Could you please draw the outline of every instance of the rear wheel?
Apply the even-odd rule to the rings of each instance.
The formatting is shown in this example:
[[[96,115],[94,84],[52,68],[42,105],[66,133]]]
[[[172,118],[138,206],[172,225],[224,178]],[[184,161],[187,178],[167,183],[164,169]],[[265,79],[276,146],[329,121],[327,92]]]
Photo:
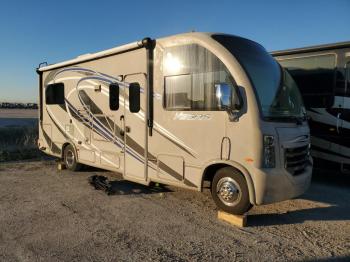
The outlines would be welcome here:
[[[224,211],[230,213],[239,215],[243,214],[249,210],[252,206],[249,200],[249,193],[247,184],[244,177],[240,172],[235,169],[231,167],[225,167],[218,170],[214,176],[211,186],[211,191],[213,199],[217,206]]]
[[[65,147],[64,152],[64,163],[67,169],[74,171],[78,171],[81,169],[82,165],[77,162],[77,156],[75,151],[72,145],[69,145]]]

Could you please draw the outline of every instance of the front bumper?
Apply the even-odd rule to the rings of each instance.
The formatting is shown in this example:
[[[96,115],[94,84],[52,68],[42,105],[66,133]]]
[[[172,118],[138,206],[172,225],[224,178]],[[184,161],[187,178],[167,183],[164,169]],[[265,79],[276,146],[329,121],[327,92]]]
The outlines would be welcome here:
[[[309,187],[311,182],[312,172],[312,163],[311,165],[306,166],[304,171],[297,175],[293,176],[283,168],[267,169],[256,169],[254,174],[255,202],[254,204],[259,205],[273,203],[282,201],[297,197],[303,194]]]

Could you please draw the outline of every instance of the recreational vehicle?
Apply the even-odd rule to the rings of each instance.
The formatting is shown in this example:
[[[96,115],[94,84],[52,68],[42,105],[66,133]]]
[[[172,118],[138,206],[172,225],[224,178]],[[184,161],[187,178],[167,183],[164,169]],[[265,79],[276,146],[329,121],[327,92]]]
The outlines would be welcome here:
[[[350,74],[350,42],[339,43],[317,46],[273,52],[272,54],[278,61],[292,76],[296,82],[302,95],[309,118],[309,122],[311,135],[311,154],[315,162],[315,167],[336,170],[346,173],[350,173]]]
[[[44,152],[62,159],[69,170],[77,170],[82,164],[101,168],[121,173],[126,180],[148,185],[155,182],[201,191],[210,182],[213,199],[219,208],[230,213],[241,214],[250,209],[252,205],[259,205],[293,198],[303,193],[309,187],[312,170],[312,160],[309,154],[310,136],[302,100],[296,85],[291,77],[262,46],[250,40],[231,35],[207,33],[187,33],[154,40],[147,38],[140,41],[92,54],[83,55],[71,60],[38,68],[40,103],[40,126],[38,146]]]

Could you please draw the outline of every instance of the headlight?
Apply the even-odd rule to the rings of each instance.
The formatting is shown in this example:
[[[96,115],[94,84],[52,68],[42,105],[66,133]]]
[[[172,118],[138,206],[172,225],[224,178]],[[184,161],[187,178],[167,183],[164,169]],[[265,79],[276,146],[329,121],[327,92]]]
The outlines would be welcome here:
[[[275,166],[275,141],[274,136],[270,135],[264,135],[263,138],[263,167],[268,168],[274,168]]]

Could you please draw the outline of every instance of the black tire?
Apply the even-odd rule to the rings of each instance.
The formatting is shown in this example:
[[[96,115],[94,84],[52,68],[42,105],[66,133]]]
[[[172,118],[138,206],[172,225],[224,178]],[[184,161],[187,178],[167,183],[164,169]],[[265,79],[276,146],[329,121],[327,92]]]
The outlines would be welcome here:
[[[77,162],[77,156],[75,151],[72,145],[67,145],[64,149],[64,153],[63,157],[64,163],[67,169],[73,171],[79,171],[82,167],[82,165]]]
[[[226,212],[234,214],[239,215],[243,214],[249,210],[252,206],[249,199],[249,193],[247,184],[245,179],[243,175],[237,170],[232,167],[225,167],[218,170],[215,174],[211,184],[211,189],[212,197],[218,208]]]

